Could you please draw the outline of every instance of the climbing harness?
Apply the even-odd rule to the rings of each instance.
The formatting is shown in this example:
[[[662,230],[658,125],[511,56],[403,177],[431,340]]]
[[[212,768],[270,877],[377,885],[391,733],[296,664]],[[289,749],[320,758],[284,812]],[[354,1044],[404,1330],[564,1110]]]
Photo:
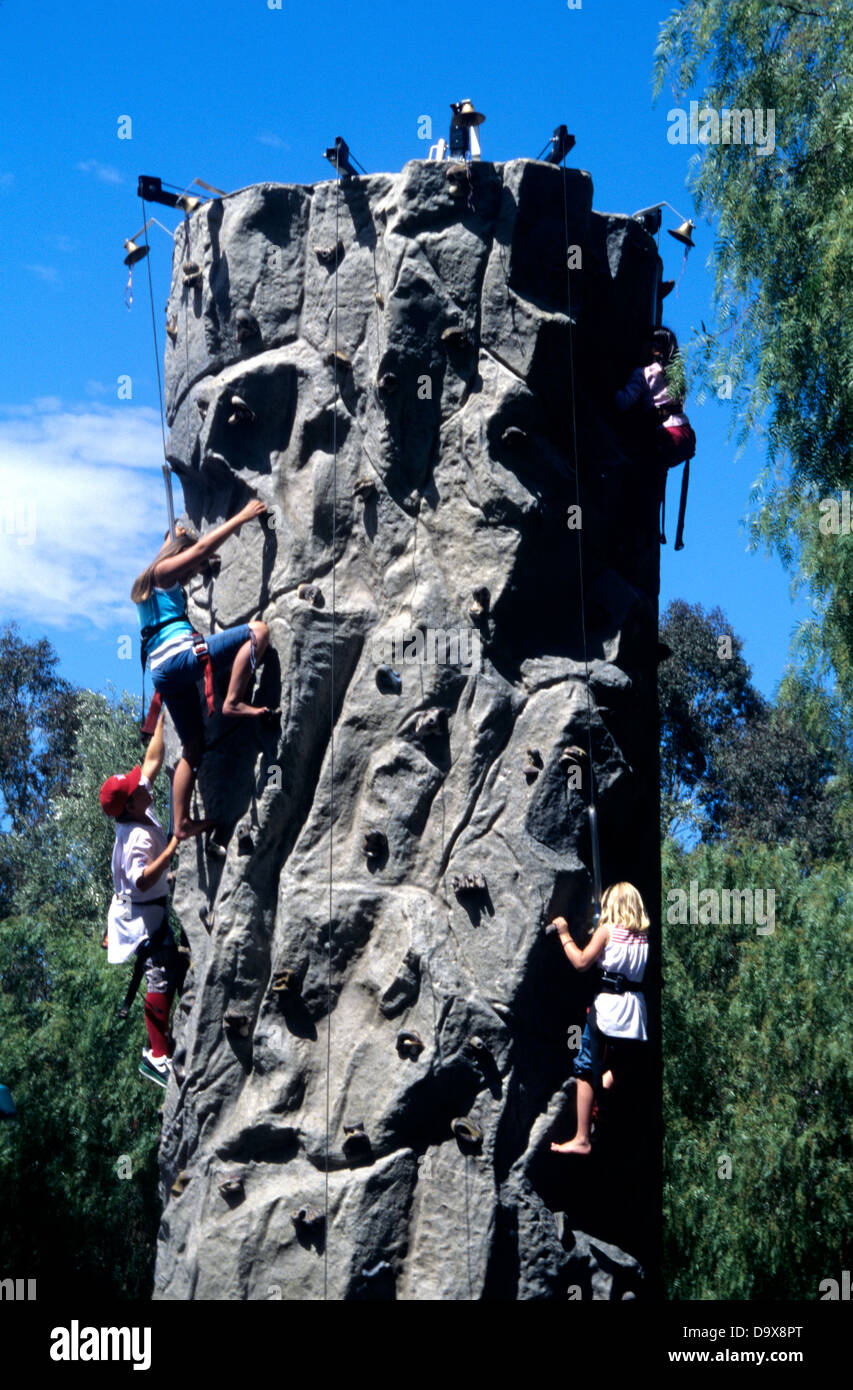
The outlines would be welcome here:
[[[631,980],[621,973],[602,970],[596,992],[621,995],[627,992],[642,993],[644,988],[643,983]]]
[[[586,625],[583,567],[583,546],[582,527],[576,531],[578,542],[578,575],[587,707],[587,734],[589,769],[589,797],[587,807],[593,863],[594,921],[596,925],[600,916],[602,885],[601,880],[597,813],[591,727],[592,723],[588,644]],[[567,285],[567,310],[569,326],[569,358],[576,505],[581,516],[580,471],[577,435],[571,279],[569,264],[569,234],[565,156],[560,166],[563,200]]]
[[[202,634],[192,631],[189,636],[193,652],[202,668],[207,714],[212,717],[216,712],[213,668],[206,639]],[[145,706],[145,674],[149,653],[154,639],[158,633],[175,622],[177,618],[173,615],[156,623],[146,624],[140,631],[140,655],[142,670],[142,705]],[[144,735],[153,734],[162,704],[162,698],[156,689],[141,729]],[[250,626],[250,657],[252,673],[256,671],[256,641],[254,631]]]
[[[193,652],[202,667],[207,713],[212,716],[215,712],[215,700],[213,678],[213,669],[206,640],[201,634],[193,633]]]

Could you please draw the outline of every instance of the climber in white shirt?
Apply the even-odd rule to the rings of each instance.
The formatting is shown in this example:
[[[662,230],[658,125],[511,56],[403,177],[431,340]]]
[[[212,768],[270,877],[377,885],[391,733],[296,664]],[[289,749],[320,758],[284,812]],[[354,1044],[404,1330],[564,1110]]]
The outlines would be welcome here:
[[[602,896],[600,923],[583,950],[573,943],[565,918],[559,917],[554,920],[563,947],[573,967],[582,973],[597,964],[602,971],[593,1005],[589,1009],[581,1046],[573,1068],[577,1083],[577,1120],[575,1136],[567,1142],[550,1144],[553,1152],[586,1155],[591,1152],[591,1123],[596,1087],[610,1089],[621,1072],[619,1054],[648,1039],[646,1004],[641,985],[648,959],[648,917],[639,891],[624,881],[610,886]]]
[[[101,808],[114,819],[116,836],[112,859],[114,894],[108,916],[107,947],[109,963],[121,963],[136,956],[135,981],[143,967],[146,977],[145,1016],[150,1048],[144,1049],[139,1071],[147,1078],[165,1087],[170,1073],[168,1034],[170,1006],[179,981],[180,961],[169,924],[168,901],[168,869],[179,842],[175,836],[168,837],[151,810],[153,783],[162,766],[164,753],[164,713],[151,739],[142,765],[128,773],[107,778],[100,791]],[[122,1013],[124,1017],[135,990],[133,985]]]

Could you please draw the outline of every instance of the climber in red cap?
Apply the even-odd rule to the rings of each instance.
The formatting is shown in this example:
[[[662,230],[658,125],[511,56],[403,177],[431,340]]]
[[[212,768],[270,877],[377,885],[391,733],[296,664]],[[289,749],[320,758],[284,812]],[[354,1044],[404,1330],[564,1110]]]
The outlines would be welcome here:
[[[135,982],[143,969],[146,977],[145,1017],[150,1047],[143,1050],[140,1073],[165,1088],[171,1071],[168,1044],[169,1013],[180,976],[180,960],[168,920],[168,868],[179,842],[174,835],[169,839],[152,811],[152,785],[163,764],[165,714],[161,715],[142,764],[126,774],[112,776],[105,781],[99,794],[103,811],[115,820],[115,842],[112,859],[114,894],[108,916],[107,945],[109,963],[122,963],[135,956]],[[133,985],[121,1014],[125,1017],[135,989]]]
[[[252,672],[265,655],[270,631],[264,622],[254,621],[205,637],[195,632],[187,617],[186,600],[182,586],[208,564],[219,544],[250,520],[263,516],[267,509],[263,502],[254,499],[232,518],[198,539],[179,526],[174,541],[168,537],[150,565],[137,578],[129,595],[139,610],[143,669],[149,663],[154,686],[169,711],[182,745],[182,756],[175,770],[173,785],[175,832],[180,841],[210,828],[214,822],[190,819],[190,798],[204,750],[204,725],[197,685],[204,680],[208,712],[213,713],[213,676],[217,671],[230,668],[229,686],[221,708],[224,715],[275,718],[274,711],[247,703],[244,698]]]

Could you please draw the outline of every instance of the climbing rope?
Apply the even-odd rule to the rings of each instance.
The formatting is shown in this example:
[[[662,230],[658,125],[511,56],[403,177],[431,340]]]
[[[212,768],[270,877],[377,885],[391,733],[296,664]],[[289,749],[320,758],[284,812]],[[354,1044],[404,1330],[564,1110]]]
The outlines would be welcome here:
[[[185,389],[188,393],[190,387],[189,329],[189,293],[185,297],[184,331],[185,353]],[[192,263],[191,246],[191,227],[189,213],[185,212],[184,224],[186,245],[185,252],[185,263]]]
[[[329,1164],[331,1041],[332,1017],[332,956],[334,781],[335,676],[336,594],[337,479],[338,330],[338,267],[339,263],[340,151],[336,142],[335,151],[335,249],[333,392],[332,430],[333,434],[332,521],[332,571],[330,690],[330,780],[329,803],[329,870],[326,1004],[327,1012],[325,1119],[324,1213],[326,1238],[324,1242],[323,1298],[328,1301]]]
[[[440,1031],[435,988],[429,963],[426,966],[426,973],[429,984],[432,1009],[433,1032],[439,1068],[443,1062]],[[443,877],[446,877],[446,811],[445,778],[443,774],[440,788],[441,806],[441,851],[440,864],[443,868]],[[418,508],[413,520],[412,570],[413,578],[413,596],[416,592],[420,582],[417,567],[417,545],[420,508]],[[419,660],[418,665],[420,683],[421,701],[425,702],[425,692],[423,670],[423,665]],[[427,942],[426,961],[429,962],[431,948],[431,933],[427,922],[426,932]]]
[[[168,462],[166,444],[164,404],[154,303],[150,250],[147,227],[148,223],[147,206],[144,199],[140,199],[143,217],[143,231],[148,252],[145,258],[147,271],[156,374],[157,380],[161,435],[164,462],[163,467],[170,535],[173,540],[176,535],[173,498],[171,483],[171,470]]]
[[[585,610],[583,553],[583,524],[577,528],[578,546],[578,576],[587,708],[587,734],[589,777],[589,792],[588,813],[593,863],[594,908],[596,924],[600,913],[601,883],[595,779],[592,749],[592,711],[589,672],[589,660]],[[577,437],[571,275],[569,265],[569,235],[565,156],[561,168],[564,219],[565,257],[567,280],[567,308],[569,324],[569,357],[572,428],[576,504],[581,518],[580,467]]]

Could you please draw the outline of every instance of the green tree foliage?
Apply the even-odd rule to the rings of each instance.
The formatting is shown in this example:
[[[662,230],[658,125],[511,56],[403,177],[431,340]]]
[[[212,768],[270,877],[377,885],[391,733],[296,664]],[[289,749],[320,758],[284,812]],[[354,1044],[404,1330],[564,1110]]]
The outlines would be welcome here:
[[[687,854],[668,841],[663,856],[664,1214],[664,1274],[669,1297],[683,1299],[818,1299],[820,1282],[850,1267],[853,1198],[850,1114],[853,1101],[847,1014],[853,983],[853,892],[846,863],[826,863],[805,877],[796,848],[740,843],[736,853],[724,845],[702,846]],[[754,925],[689,925],[667,922],[667,894],[677,887],[687,890],[692,879],[701,888],[774,890],[775,931],[759,936]]]
[[[22,640],[14,623],[0,629],[0,812],[16,831],[35,823],[43,816],[54,792],[65,785],[70,774],[75,732],[75,700],[73,688],[57,674],[58,659],[46,638],[29,645]]]
[[[689,347],[689,354],[709,390],[731,377],[741,439],[758,427],[766,432],[768,466],[755,493],[754,535],[770,544],[814,598],[816,617],[801,630],[798,653],[815,669],[830,663],[849,702],[853,696],[853,536],[821,533],[818,502],[853,486],[853,209],[848,176],[853,158],[853,9],[847,0],[810,0],[806,3],[769,3],[765,0],[685,0],[661,28],[655,75],[657,92],[669,81],[682,104],[690,97],[713,109],[749,108],[775,112],[775,151],[761,155],[757,144],[708,143],[695,158],[690,182],[698,208],[717,221],[717,238],[713,253],[716,289],[715,320]]]
[[[161,1092],[138,1078],[137,1067],[145,1034],[140,996],[126,1023],[116,1021],[130,969],[109,966],[101,946],[111,889],[110,862],[114,831],[98,805],[98,788],[108,775],[132,767],[141,757],[136,713],[127,699],[114,704],[90,692],[79,692],[77,753],[65,793],[56,797],[42,823],[5,834],[1,848],[15,870],[16,889],[12,909],[0,923],[0,1078],[12,1090],[19,1116],[0,1126],[0,1268],[10,1275],[40,1277],[42,1290],[85,1282],[86,1292],[108,1298],[146,1297],[150,1291],[157,1220],[156,1153]]]
[[[806,859],[830,855],[850,826],[838,820],[840,807],[849,803],[850,740],[842,711],[808,681],[790,675],[772,706],[752,685],[750,669],[742,655],[743,644],[720,609],[709,612],[676,599],[662,617],[661,636],[674,653],[658,670],[661,719],[661,800],[663,833],[698,832],[707,841],[727,837],[776,842],[798,841]]]

